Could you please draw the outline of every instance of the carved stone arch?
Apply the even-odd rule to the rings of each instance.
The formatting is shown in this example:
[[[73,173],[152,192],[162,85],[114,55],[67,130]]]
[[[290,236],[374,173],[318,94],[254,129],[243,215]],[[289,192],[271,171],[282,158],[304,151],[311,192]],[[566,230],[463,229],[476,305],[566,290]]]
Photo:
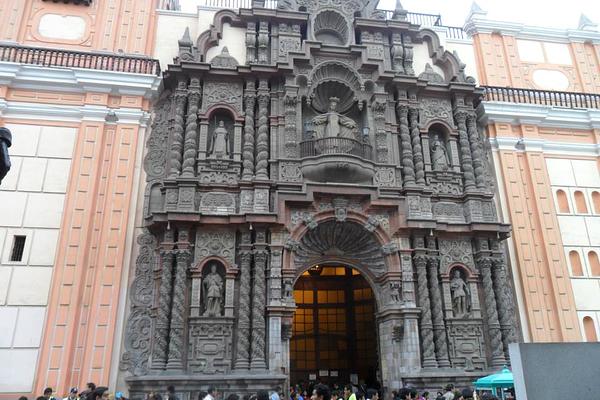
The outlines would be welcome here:
[[[309,75],[308,83],[309,87],[308,93],[308,97],[313,102],[313,106],[320,112],[327,112],[328,108],[328,100],[330,95],[334,95],[339,98],[338,108],[338,112],[345,112],[357,101],[363,98],[364,82],[356,70],[350,66],[342,62],[331,60],[318,64]]]
[[[232,25],[241,25],[241,21],[238,15],[232,10],[223,9],[216,13],[213,18],[213,22],[209,28],[200,34],[196,42],[198,61],[205,61],[206,52],[211,48],[218,45],[219,40],[222,39],[223,29],[224,24],[228,23]]]
[[[311,19],[312,31],[311,33],[314,40],[335,45],[347,46],[351,41],[351,31],[349,22],[345,16],[338,10],[333,8],[323,8],[313,15]]]
[[[209,120],[215,114],[225,112],[229,114],[232,119],[237,122],[244,122],[244,117],[238,113],[236,109],[229,104],[221,103],[216,103],[207,108],[205,112],[198,116],[203,119],[205,118]]]
[[[457,133],[455,128],[449,125],[447,121],[437,118],[427,121],[422,130],[425,132],[428,132],[433,129],[436,129],[444,134],[446,139],[447,138]]]
[[[464,64],[458,59],[456,55],[444,49],[436,32],[430,29],[424,28],[419,33],[421,38],[427,45],[430,57],[431,57],[433,64],[441,68],[444,73],[445,82],[456,81],[475,84],[475,82],[473,78],[465,76],[464,71]]]
[[[222,257],[214,255],[211,255],[197,261],[194,266],[190,268],[190,272],[192,275],[197,274],[203,274],[204,268],[212,262],[215,261],[219,262],[224,268],[224,272],[227,274],[237,274],[238,270],[236,266],[230,263],[229,261]]]
[[[451,280],[454,270],[459,270],[463,272],[464,276],[462,275],[467,282],[470,279],[478,277],[476,270],[474,270],[465,264],[461,263],[453,263],[448,266],[446,271],[441,273],[442,276],[448,276]]]

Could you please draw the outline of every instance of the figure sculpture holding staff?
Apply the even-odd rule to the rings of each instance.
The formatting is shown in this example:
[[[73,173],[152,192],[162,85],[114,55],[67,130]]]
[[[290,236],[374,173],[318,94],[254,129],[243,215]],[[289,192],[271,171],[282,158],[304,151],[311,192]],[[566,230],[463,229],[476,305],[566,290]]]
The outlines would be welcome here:
[[[462,317],[466,315],[469,311],[470,306],[468,298],[469,290],[467,283],[462,279],[461,274],[459,270],[455,270],[453,273],[453,277],[450,283],[453,311],[455,317]]]
[[[217,264],[212,264],[210,273],[205,276],[203,283],[203,289],[204,295],[203,297],[205,309],[203,316],[221,316],[221,307],[223,291],[223,279],[217,272]]]

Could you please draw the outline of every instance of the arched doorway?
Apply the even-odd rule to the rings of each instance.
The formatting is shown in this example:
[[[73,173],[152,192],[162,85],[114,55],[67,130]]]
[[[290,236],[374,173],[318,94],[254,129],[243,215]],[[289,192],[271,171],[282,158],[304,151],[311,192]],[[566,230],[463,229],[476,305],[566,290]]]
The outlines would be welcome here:
[[[294,299],[297,307],[293,320],[292,336],[290,340],[290,380],[292,384],[317,380],[328,383],[363,382],[368,385],[374,385],[377,380],[377,372],[379,367],[377,326],[375,318],[376,302],[372,288],[359,271],[347,265],[336,263],[314,266],[303,273],[298,279],[294,287]]]

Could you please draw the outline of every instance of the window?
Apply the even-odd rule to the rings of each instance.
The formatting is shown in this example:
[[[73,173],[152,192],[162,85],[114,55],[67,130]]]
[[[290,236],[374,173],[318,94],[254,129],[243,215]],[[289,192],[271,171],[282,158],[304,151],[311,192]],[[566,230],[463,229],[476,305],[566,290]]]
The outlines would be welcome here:
[[[588,211],[584,195],[581,191],[575,191],[574,195],[575,199],[575,202],[577,213],[583,214],[588,213]]]
[[[592,199],[594,210],[594,211],[596,214],[600,214],[600,192],[595,191],[593,192],[592,193]]]
[[[595,326],[594,321],[591,317],[587,316],[583,318],[583,324],[586,341],[590,342],[594,342],[598,341]]]
[[[594,251],[589,251],[588,254],[588,260],[590,265],[591,273],[592,276],[600,276],[600,261],[596,252]]]
[[[563,190],[558,190],[556,193],[557,202],[558,204],[558,208],[560,213],[569,213],[570,211],[566,194]]]
[[[573,250],[569,252],[569,258],[571,266],[572,274],[574,276],[583,276],[583,270],[579,254],[577,251]]]
[[[12,262],[18,262],[22,261],[24,251],[26,236],[19,235],[15,235],[13,241],[13,245],[11,253],[10,260]]]

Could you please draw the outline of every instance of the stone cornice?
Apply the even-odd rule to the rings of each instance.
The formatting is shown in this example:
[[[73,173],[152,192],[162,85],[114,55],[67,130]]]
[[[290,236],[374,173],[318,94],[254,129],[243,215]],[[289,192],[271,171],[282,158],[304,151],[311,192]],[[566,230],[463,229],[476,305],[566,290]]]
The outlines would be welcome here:
[[[522,151],[541,152],[549,154],[564,155],[584,157],[596,157],[600,156],[600,144],[588,143],[558,142],[541,139],[510,137],[500,137],[490,138],[489,141],[493,150],[510,151]]]
[[[590,41],[595,44],[600,44],[600,32],[574,29],[561,29],[549,27],[542,27],[530,26],[520,23],[490,20],[474,15],[465,22],[464,29],[466,33],[470,36],[480,33],[488,34],[493,33],[501,33],[499,34],[514,36],[520,39],[545,40],[556,42],[583,42]]]
[[[89,69],[54,67],[47,67],[35,65],[6,62],[0,62],[0,85],[11,88],[79,93],[94,92],[106,93],[114,95],[120,95],[141,96],[145,98],[152,98],[157,94],[161,81],[160,77],[153,75],[139,74]]]
[[[477,109],[478,117],[483,124],[496,123],[507,123],[516,125],[525,124],[540,126],[576,129],[600,129],[600,110],[594,109],[576,109],[527,104],[523,104],[503,102],[492,102],[486,101],[481,103]]]

